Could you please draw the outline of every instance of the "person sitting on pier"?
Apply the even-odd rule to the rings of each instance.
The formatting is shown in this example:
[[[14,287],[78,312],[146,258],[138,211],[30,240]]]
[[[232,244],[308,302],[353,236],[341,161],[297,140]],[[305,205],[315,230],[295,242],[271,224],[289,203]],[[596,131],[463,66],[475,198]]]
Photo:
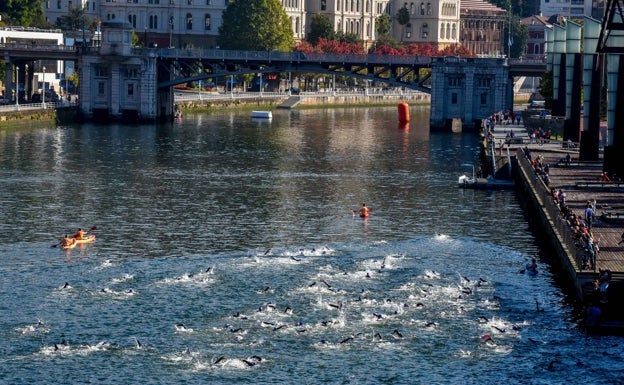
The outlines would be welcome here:
[[[597,288],[599,292],[600,298],[600,302],[603,303],[607,303],[608,301],[607,297],[607,293],[609,286],[609,285],[611,278],[611,274],[610,270],[602,270],[600,273],[600,277],[598,281],[597,282]]]

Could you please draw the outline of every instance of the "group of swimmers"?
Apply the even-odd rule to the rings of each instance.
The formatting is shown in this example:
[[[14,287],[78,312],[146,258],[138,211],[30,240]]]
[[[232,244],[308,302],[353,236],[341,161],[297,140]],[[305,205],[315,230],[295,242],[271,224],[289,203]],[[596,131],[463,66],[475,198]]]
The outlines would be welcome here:
[[[60,245],[63,247],[67,247],[71,246],[78,240],[83,240],[87,233],[87,231],[85,231],[80,228],[78,228],[78,230],[74,233],[72,237],[69,237],[66,233],[64,237],[60,238]]]

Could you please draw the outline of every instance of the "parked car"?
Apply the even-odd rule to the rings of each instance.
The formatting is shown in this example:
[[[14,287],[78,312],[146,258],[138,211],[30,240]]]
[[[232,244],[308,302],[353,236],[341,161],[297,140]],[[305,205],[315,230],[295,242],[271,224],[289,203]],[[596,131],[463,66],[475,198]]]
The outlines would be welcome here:
[[[41,103],[42,101],[41,94],[37,93],[33,93],[31,97],[31,103]]]

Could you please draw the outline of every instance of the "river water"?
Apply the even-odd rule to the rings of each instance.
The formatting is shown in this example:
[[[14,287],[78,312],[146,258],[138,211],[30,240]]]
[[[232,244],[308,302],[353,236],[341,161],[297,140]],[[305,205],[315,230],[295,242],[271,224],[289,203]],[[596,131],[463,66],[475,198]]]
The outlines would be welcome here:
[[[502,382],[524,384],[618,384],[624,377],[622,338],[586,337],[577,315],[546,262],[540,259],[540,273],[533,278],[519,273],[521,267],[541,250],[513,192],[466,191],[455,187],[461,163],[478,161],[479,146],[475,135],[428,134],[428,109],[414,107],[409,129],[398,128],[396,108],[347,108],[275,112],[273,121],[253,121],[245,111],[211,115],[189,114],[180,121],[165,125],[53,127],[0,134],[0,369],[0,382],[8,384],[92,383],[99,384],[319,384],[473,384]],[[55,247],[59,237],[80,228],[95,228],[96,242],[65,251]],[[364,202],[375,210],[366,221],[351,214]]]

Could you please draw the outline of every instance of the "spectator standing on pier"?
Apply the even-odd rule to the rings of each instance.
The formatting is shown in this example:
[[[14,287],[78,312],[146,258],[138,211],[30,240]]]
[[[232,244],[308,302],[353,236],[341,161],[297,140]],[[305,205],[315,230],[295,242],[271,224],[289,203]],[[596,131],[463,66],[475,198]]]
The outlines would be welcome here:
[[[560,206],[566,205],[565,204],[565,199],[566,195],[564,191],[561,189],[560,188],[558,195],[559,202]]]
[[[585,211],[584,213],[585,217],[585,221],[588,229],[591,230],[592,223],[594,219],[595,215],[595,212],[590,202],[588,201],[586,205]]]

